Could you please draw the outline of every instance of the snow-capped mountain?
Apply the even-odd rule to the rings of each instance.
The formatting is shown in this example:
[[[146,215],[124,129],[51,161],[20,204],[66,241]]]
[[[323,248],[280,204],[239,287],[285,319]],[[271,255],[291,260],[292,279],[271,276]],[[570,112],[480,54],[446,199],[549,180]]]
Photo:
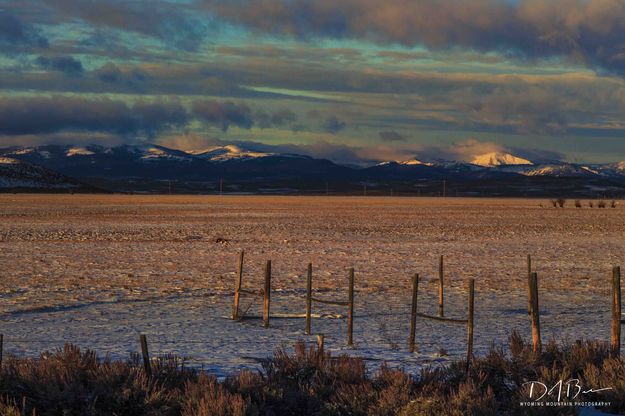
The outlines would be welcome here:
[[[495,167],[513,165],[533,165],[533,162],[528,160],[508,153],[502,152],[491,152],[484,154],[480,155],[474,158],[470,163],[478,166],[487,167]]]
[[[601,175],[600,171],[591,168],[587,166],[578,165],[566,163],[560,164],[553,164],[533,166],[533,167],[518,172],[527,176],[541,176],[564,177],[584,177]]]
[[[216,162],[220,162],[232,160],[238,160],[258,158],[275,155],[272,153],[261,152],[245,149],[235,145],[226,145],[224,146],[215,146],[205,149],[188,151],[187,153],[200,158]]]
[[[426,162],[416,159],[409,159],[411,160],[399,161],[392,161],[382,162],[377,165],[382,166],[395,163],[395,164],[407,166],[417,166],[415,165],[431,166],[434,164],[430,162]]]
[[[217,181],[221,178],[252,181],[279,181],[305,179],[328,179],[332,177],[351,177],[352,169],[324,159],[318,159],[303,155],[270,153],[246,149],[235,145],[217,146],[202,150],[188,152],[150,144],[109,147],[95,145],[75,146],[52,145],[29,147],[16,147],[0,149],[0,156],[13,158],[47,168],[68,176],[85,179],[92,183],[98,184],[131,180],[136,182],[180,180],[207,183]]]
[[[441,182],[462,184],[476,188],[471,195],[492,192],[498,194],[511,194],[529,189],[541,191],[546,183],[559,190],[564,179],[582,189],[609,189],[622,186],[625,195],[625,162],[592,165],[562,162],[536,162],[506,152],[493,152],[477,156],[468,162],[464,161],[423,159],[418,157],[402,161],[390,161],[367,167],[341,165],[326,159],[319,159],[303,155],[264,152],[232,144],[191,151],[184,151],[151,144],[108,147],[97,145],[68,146],[56,145],[6,148],[0,150],[5,172],[4,178],[9,177],[6,167],[22,163],[20,170],[26,167],[46,169],[49,175],[57,171],[59,176],[76,178],[82,182],[112,190],[134,190],[162,192],[164,183],[186,184],[185,192],[205,192],[216,189],[223,182],[240,191],[270,188],[293,189],[325,187],[327,183],[339,183],[346,189],[360,188],[366,182],[368,187],[383,186],[396,189],[403,186],[413,190],[415,186],[424,187],[428,182],[437,191]]]

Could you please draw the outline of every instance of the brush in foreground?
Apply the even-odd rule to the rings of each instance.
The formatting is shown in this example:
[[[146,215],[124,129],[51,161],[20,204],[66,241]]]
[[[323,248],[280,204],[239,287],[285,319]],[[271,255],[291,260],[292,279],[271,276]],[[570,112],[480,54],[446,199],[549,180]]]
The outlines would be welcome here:
[[[37,359],[9,357],[3,362],[0,384],[0,415],[7,415],[229,415],[417,415],[574,414],[574,407],[522,407],[520,403],[528,401],[528,381],[539,380],[550,387],[560,380],[578,379],[585,389],[611,389],[585,395],[575,400],[611,402],[604,412],[625,412],[625,361],[621,358],[610,358],[610,345],[603,343],[581,341],[564,347],[551,342],[545,344],[540,354],[533,352],[530,344],[525,343],[518,334],[512,333],[508,349],[493,347],[485,357],[475,358],[467,374],[465,361],[456,362],[446,367],[423,369],[416,375],[384,366],[374,374],[370,375],[363,360],[343,355],[335,357],[299,342],[291,354],[279,349],[263,363],[263,370],[258,372],[242,371],[221,381],[205,373],[183,367],[181,360],[170,356],[154,359],[151,378],[146,377],[138,355],[126,361],[99,359],[95,352],[68,345],[56,352],[43,354]]]

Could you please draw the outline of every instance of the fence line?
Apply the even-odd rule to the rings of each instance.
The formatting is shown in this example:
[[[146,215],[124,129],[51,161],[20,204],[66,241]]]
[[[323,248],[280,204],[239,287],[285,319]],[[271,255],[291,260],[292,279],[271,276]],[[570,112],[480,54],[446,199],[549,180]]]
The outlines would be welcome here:
[[[415,274],[412,281],[413,288],[412,292],[411,315],[409,330],[408,345],[409,352],[417,351],[416,334],[416,322],[417,318],[427,319],[442,323],[467,324],[467,364],[471,360],[472,354],[474,333],[475,297],[475,279],[469,279],[468,298],[468,313],[466,319],[445,317],[444,297],[444,257],[442,254],[439,258],[438,271],[438,316],[428,314],[417,311],[419,275]],[[314,303],[348,307],[347,321],[348,325],[347,338],[347,346],[353,346],[354,292],[354,268],[349,268],[348,302],[323,299],[313,295],[313,266],[310,262],[307,268],[305,320],[305,334],[312,335],[312,309]],[[527,253],[528,312],[531,325],[533,351],[539,353],[542,349],[540,321],[538,274],[533,272],[531,255]],[[620,327],[625,321],[621,317],[621,303],[620,268],[616,267],[613,270],[612,324],[612,350],[614,354],[620,354]],[[270,277],[270,261],[267,261],[265,284],[264,298],[269,299],[267,282]],[[268,307],[265,307],[264,321],[268,323],[269,315]],[[239,289],[235,295],[242,293],[254,294],[256,292]],[[381,316],[401,315],[399,314],[377,314]],[[240,271],[243,265],[239,264]],[[242,253],[239,259],[243,259]]]
[[[445,316],[443,287],[444,277],[444,256],[439,256],[439,279],[438,316],[418,311],[419,274],[415,274],[412,279],[412,301],[410,307],[410,320],[408,342],[408,350],[412,353],[418,350],[416,327],[417,317],[447,324],[467,324],[467,346],[466,363],[468,372],[473,354],[475,307],[475,279],[468,280],[468,296],[467,319],[462,319]],[[309,263],[307,269],[306,292],[306,307],[305,314],[288,317],[305,318],[305,334],[312,335],[313,304],[316,303],[347,307],[347,343],[350,347],[354,345],[353,332],[355,312],[354,281],[354,268],[349,268],[347,302],[328,300],[313,296],[313,264]],[[232,307],[232,319],[239,321],[246,318],[247,310],[240,312],[241,295],[263,296],[263,327],[269,327],[270,317],[272,265],[271,259],[266,261],[264,273],[264,288],[258,291],[243,287],[244,252],[240,251]],[[530,318],[533,352],[540,353],[542,348],[540,317],[538,274],[532,270],[532,258],[527,254],[527,277],[528,311]],[[611,355],[619,357],[621,348],[621,327],[625,322],[622,318],[622,309],[621,274],[620,267],[616,266],[612,269],[611,326]],[[146,334],[141,333],[139,340],[144,367],[147,377],[151,376],[150,358]],[[324,338],[323,334],[317,334],[317,344],[323,358]],[[3,361],[4,335],[0,333],[0,369]],[[365,316],[404,316],[404,313],[390,314],[377,313]],[[40,343],[33,340],[16,340],[10,340],[19,343]],[[207,344],[201,341],[184,341],[193,344]],[[164,344],[170,341],[159,339],[159,343]],[[274,318],[284,318],[288,316],[274,315]],[[178,343],[178,339],[171,343]]]

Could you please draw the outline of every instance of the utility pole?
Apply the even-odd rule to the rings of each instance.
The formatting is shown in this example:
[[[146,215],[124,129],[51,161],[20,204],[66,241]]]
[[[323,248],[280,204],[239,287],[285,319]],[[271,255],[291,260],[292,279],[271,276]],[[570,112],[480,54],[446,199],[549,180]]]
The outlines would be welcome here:
[[[329,195],[329,185],[327,181],[326,184],[326,195]]]
[[[446,180],[443,180],[443,197],[446,197]]]
[[[363,189],[363,194],[366,198],[367,194],[367,186],[365,182]]]
[[[220,178],[220,182],[219,195],[222,196],[223,192],[223,178]]]
[[[172,179],[168,180],[168,191],[169,195],[172,195],[172,185],[171,180]]]

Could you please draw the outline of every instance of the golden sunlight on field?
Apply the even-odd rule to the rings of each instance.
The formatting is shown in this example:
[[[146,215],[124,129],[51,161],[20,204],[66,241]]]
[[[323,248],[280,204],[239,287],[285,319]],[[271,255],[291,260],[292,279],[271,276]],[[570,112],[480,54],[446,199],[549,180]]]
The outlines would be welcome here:
[[[452,287],[464,287],[466,278],[476,277],[479,291],[523,290],[525,286],[525,255],[531,253],[543,287],[558,290],[607,290],[610,266],[625,263],[625,218],[622,205],[615,209],[575,208],[571,200],[564,209],[554,209],[547,200],[494,199],[362,198],[349,197],[159,196],[0,195],[0,258],[5,299],[0,308],[7,311],[86,303],[104,299],[144,299],[203,289],[224,293],[232,291],[238,251],[245,249],[247,282],[261,281],[263,260],[273,259],[275,288],[301,288],[307,262],[314,262],[316,285],[324,289],[342,285],[346,268],[354,266],[359,290],[377,292],[404,292],[409,286],[411,273],[418,272],[434,285],[438,255],[445,254],[447,283]]]

